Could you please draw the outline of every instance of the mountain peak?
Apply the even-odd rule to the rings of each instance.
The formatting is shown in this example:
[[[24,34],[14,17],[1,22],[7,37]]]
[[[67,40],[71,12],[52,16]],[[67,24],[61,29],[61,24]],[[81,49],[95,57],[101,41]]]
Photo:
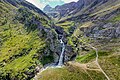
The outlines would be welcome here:
[[[49,5],[46,5],[43,10],[44,12],[49,11],[53,8]]]

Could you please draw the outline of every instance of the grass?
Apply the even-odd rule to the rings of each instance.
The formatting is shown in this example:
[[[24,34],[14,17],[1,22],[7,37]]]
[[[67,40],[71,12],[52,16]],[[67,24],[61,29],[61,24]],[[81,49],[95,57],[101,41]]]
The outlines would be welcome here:
[[[0,79],[3,80],[14,80],[12,79],[19,80],[30,80],[29,75],[25,74],[27,73],[35,75],[35,68],[37,65],[38,64],[43,64],[50,63],[52,60],[53,62],[53,57],[51,54],[48,56],[43,56],[41,61],[39,61],[39,58],[42,54],[46,46],[46,42],[44,42],[45,40],[43,35],[42,38],[38,36],[39,32],[37,29],[37,24],[32,21],[34,19],[41,23],[41,25],[45,27],[50,28],[50,21],[48,21],[43,17],[37,14],[37,15],[33,12],[23,7],[17,8],[16,8],[11,5],[4,3],[0,2],[0,28]],[[41,74],[39,79],[42,80],[92,80],[105,80],[105,76],[100,72],[96,71],[92,71],[88,70],[86,71],[77,67],[73,66],[68,66],[66,67],[57,69],[49,69],[45,71]],[[108,56],[112,54],[111,53],[104,51],[99,51],[100,60],[99,60],[101,65],[106,72],[107,74],[111,76],[111,79],[120,79],[119,76],[119,70],[120,64],[119,66],[120,59],[119,55]],[[96,55],[95,51],[92,51],[87,54],[83,56],[79,55],[76,59],[76,61],[84,63],[87,63],[91,61],[95,60]],[[57,24],[57,26],[61,26],[65,31],[67,34],[71,34],[69,33],[74,30],[73,28],[75,27],[75,23],[71,21],[65,21],[67,22]],[[72,45],[73,48],[74,46],[74,42],[77,41],[75,37],[74,39],[75,36],[80,36],[79,28],[74,32],[74,35],[68,39],[68,44]],[[81,27],[88,27],[94,24],[91,22],[87,22],[82,25],[79,26]],[[112,19],[113,23],[115,20],[115,22],[120,20],[120,14]],[[90,16],[92,16],[104,12],[107,10],[102,10]],[[80,42],[85,42],[88,40],[81,37],[82,39],[78,41]],[[119,7],[119,5],[115,5],[117,6],[107,9],[108,11],[112,9],[112,8],[115,9]],[[12,11],[15,10],[20,12],[16,13],[19,15],[17,15]],[[29,33],[27,29],[26,31],[26,26],[28,30],[29,28]],[[15,22],[12,20],[17,19]],[[21,9],[23,9],[22,11],[18,11]],[[110,68],[112,70],[107,70]],[[13,17],[16,16],[17,18]],[[25,17],[22,16],[24,15]]]
[[[64,26],[71,25],[72,21],[67,21],[63,23],[57,23],[58,26]]]
[[[117,15],[111,19],[106,22],[109,22],[115,23],[119,21],[120,21],[120,14]]]
[[[105,79],[104,75],[100,72],[95,71],[85,70],[75,66],[67,66],[63,68],[52,68],[51,70],[51,68],[43,72],[38,76],[38,80],[105,80]]]
[[[86,28],[92,26],[94,24],[90,21],[88,22],[86,22],[81,25],[81,28]]]
[[[81,55],[77,56],[76,61],[79,62],[83,63],[87,63],[95,59],[96,57],[96,52],[95,51],[91,51],[89,52],[85,55],[79,56]],[[110,53],[111,55],[111,53],[103,51],[99,51],[98,53],[99,57],[108,56]]]
[[[71,34],[70,33],[72,30],[73,32],[72,27],[76,27],[74,26],[74,22],[72,21],[67,21],[63,23],[58,23],[55,25],[62,27],[67,34]]]
[[[100,65],[105,72],[110,78],[112,80],[118,80],[120,79],[119,75],[120,77],[120,71],[119,67],[120,69],[120,63],[119,65],[120,59],[120,53],[119,55],[120,51],[120,47],[119,49],[120,44],[119,43],[120,39],[113,39],[110,43],[109,41],[109,45],[107,41],[107,44],[106,42],[102,42],[102,44],[98,43],[100,44],[96,44],[96,48],[97,47],[99,51],[98,50],[99,58],[98,60]],[[89,52],[85,55],[82,56],[80,55],[77,56],[76,61],[82,63],[87,63],[95,61],[96,54],[95,51],[91,51]]]
[[[53,62],[54,60],[53,54],[49,54],[51,55],[45,56],[42,57],[41,62],[43,65]]]
[[[100,58],[99,62],[104,71],[105,71],[110,78],[111,80],[115,80],[113,79],[118,80],[120,79],[120,63],[119,65],[120,59],[120,55],[119,54],[115,54],[107,57],[101,58]]]
[[[12,79],[23,80],[30,79],[30,76],[26,73],[29,73],[33,75],[35,74],[35,68],[38,64],[42,65],[42,64],[39,59],[39,56],[41,56],[46,46],[45,37],[46,36],[42,36],[42,38],[39,36],[39,31],[36,26],[37,26],[36,23],[31,23],[33,16],[35,20],[33,21],[37,21],[41,23],[41,25],[43,25],[49,27],[49,21],[48,21],[41,16],[30,10],[23,7],[18,7],[16,8],[9,4],[2,2],[0,2],[1,5],[0,6],[1,7],[0,12],[1,16],[0,14],[0,80],[14,80]],[[12,11],[16,11],[17,14],[16,14]],[[22,9],[23,9],[23,11],[19,11]],[[40,35],[43,35],[42,32]],[[29,26],[26,24],[30,24]],[[16,15],[19,15],[19,18],[18,16]],[[22,16],[24,15],[25,17]],[[29,27],[29,32],[28,30]],[[27,30],[26,28],[27,26]],[[17,19],[16,17],[17,16]],[[24,21],[25,20],[27,21]],[[23,21],[25,22],[22,22]]]
[[[108,7],[98,11],[90,15],[91,16],[98,15],[101,16],[99,15],[104,15],[109,13],[115,10],[119,9],[120,5],[119,2],[118,4],[111,6]]]
[[[14,27],[12,28],[2,32],[1,33],[3,41],[3,42],[0,52],[1,55],[0,62],[4,60],[6,60],[10,58],[11,56],[19,54],[23,49],[29,49],[35,47],[33,48],[38,48],[36,47],[40,46],[39,40],[40,41],[39,37],[36,35],[34,34],[38,31],[34,31],[33,33],[27,34],[27,32],[25,33],[24,34],[25,30],[24,29],[20,27],[19,29],[17,28]],[[22,30],[23,32],[23,33],[18,31]],[[17,31],[15,30],[17,29]],[[42,41],[41,43],[43,43]]]
[[[9,25],[3,25],[5,26],[1,26],[0,30],[2,31],[0,34],[1,35],[0,38],[2,38],[2,44],[0,48],[0,56],[1,54],[0,59],[0,69],[2,69],[0,74],[3,76],[7,75],[9,72],[10,74],[11,79],[14,79],[17,74],[19,78],[19,76],[24,74],[23,72],[30,69],[28,68],[32,66],[36,66],[36,65],[35,61],[36,63],[37,58],[34,58],[34,56],[39,50],[44,48],[45,47],[45,43],[43,39],[39,38],[38,33],[38,31],[37,30],[29,33],[29,35],[23,27],[19,27],[19,25],[13,25],[15,26],[11,25],[10,27],[11,27],[9,30]],[[43,54],[41,53],[43,52],[39,52],[39,55]]]

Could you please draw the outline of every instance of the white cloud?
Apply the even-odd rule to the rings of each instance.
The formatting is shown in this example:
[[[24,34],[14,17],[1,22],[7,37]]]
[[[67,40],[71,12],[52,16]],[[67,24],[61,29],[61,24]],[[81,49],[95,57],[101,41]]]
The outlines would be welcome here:
[[[37,7],[41,9],[43,9],[46,5],[44,2],[42,3],[38,0],[25,0],[31,3]]]
[[[61,1],[59,0],[46,0],[49,1]]]
[[[79,0],[61,0],[64,1],[65,3],[76,2]]]
[[[72,1],[76,2],[79,0],[41,0],[44,2],[42,2],[39,0],[25,0],[33,4],[37,7],[41,9],[43,9],[47,4],[47,3],[51,1],[64,1],[65,3],[74,2]],[[48,1],[48,2],[47,2],[47,1]]]

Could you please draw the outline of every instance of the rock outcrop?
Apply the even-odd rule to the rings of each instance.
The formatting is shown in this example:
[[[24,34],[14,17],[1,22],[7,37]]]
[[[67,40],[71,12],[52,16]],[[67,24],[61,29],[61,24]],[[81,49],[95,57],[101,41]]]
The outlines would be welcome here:
[[[120,25],[119,22],[114,24],[112,23],[108,23],[101,25],[102,24],[98,25],[97,24],[93,26],[92,26],[89,28],[81,28],[81,31],[83,31],[85,36],[93,38],[96,38],[105,39],[103,38],[107,39],[111,39],[120,37],[120,32],[119,34],[120,29]]]

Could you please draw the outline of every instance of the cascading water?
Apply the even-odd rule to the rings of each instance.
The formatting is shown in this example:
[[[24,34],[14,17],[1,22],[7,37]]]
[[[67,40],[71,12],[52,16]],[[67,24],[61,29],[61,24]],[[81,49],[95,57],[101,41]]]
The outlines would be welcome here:
[[[42,72],[49,68],[61,68],[63,64],[64,57],[65,45],[62,39],[60,39],[60,43],[62,44],[62,51],[57,65],[55,65],[55,63],[45,66],[41,69],[40,70],[39,72],[36,76],[35,74],[34,80],[37,80],[37,76],[38,75]]]
[[[64,53],[65,49],[65,45],[62,39],[60,39],[60,43],[62,44],[62,51],[60,56],[59,61],[57,66],[62,66],[63,64]]]

